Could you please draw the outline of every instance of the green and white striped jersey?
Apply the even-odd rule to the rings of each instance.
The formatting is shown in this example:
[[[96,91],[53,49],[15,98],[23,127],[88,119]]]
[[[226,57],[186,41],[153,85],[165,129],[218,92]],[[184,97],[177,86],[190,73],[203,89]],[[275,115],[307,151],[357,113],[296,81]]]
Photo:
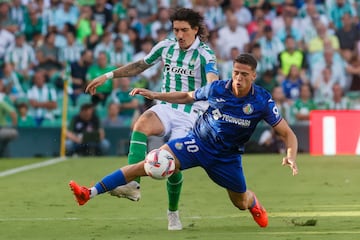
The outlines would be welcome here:
[[[218,74],[216,67],[216,57],[213,51],[207,45],[197,38],[188,50],[181,50],[176,39],[165,39],[154,46],[149,54],[143,59],[148,65],[153,65],[160,61],[162,61],[164,65],[163,69],[162,92],[185,91],[192,91],[207,84],[206,75],[207,72],[212,72]],[[174,108],[189,113],[195,108],[200,107],[203,109],[203,104],[198,103],[182,105],[184,104],[172,104],[164,102],[160,102],[163,104],[170,104]]]

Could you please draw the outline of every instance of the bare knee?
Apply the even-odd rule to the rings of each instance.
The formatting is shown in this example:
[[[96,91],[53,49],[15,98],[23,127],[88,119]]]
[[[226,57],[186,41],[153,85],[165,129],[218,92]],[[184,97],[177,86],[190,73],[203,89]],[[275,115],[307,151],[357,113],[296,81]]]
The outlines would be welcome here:
[[[138,118],[134,125],[134,126],[133,130],[136,131],[141,132],[148,136],[159,135],[163,133],[164,129],[164,127],[160,119],[158,118],[157,114],[152,111],[146,111]]]

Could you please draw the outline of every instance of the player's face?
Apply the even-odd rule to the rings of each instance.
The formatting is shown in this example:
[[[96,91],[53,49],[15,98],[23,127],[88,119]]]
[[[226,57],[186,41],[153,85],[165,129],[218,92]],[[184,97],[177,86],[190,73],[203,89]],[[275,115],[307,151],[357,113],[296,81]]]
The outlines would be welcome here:
[[[253,82],[256,78],[256,71],[251,69],[252,68],[248,65],[235,62],[233,66],[232,77],[233,82],[232,83],[232,89],[234,93],[237,97],[242,97],[247,95],[251,88]]]
[[[198,31],[198,27],[192,28],[191,27],[189,23],[185,21],[174,21],[173,24],[173,31],[181,49],[183,49],[184,50],[189,48],[193,43],[195,41],[196,35]]]

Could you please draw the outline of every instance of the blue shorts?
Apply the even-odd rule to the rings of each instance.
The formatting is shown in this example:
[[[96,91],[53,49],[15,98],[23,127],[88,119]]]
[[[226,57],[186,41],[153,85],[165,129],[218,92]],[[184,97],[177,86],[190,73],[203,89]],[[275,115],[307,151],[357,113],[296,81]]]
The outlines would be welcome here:
[[[241,154],[234,154],[222,157],[215,156],[206,150],[206,148],[202,145],[201,141],[192,135],[186,137],[172,140],[167,143],[170,148],[176,156],[181,165],[179,170],[183,170],[199,166],[203,168],[211,179],[217,184],[225,188],[235,192],[242,193],[246,192],[246,181],[243,172]]]

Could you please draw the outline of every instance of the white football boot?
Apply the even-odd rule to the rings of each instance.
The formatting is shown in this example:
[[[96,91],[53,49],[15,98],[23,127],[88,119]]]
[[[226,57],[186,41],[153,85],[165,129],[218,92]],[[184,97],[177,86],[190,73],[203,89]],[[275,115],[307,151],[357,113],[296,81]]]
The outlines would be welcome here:
[[[115,196],[121,198],[126,198],[132,201],[139,201],[141,197],[140,189],[140,185],[139,183],[135,181],[131,181],[125,185],[119,186],[109,192],[112,196]]]
[[[168,230],[172,231],[173,230],[182,230],[182,224],[179,217],[179,211],[169,211],[168,209],[167,213],[168,219]]]

